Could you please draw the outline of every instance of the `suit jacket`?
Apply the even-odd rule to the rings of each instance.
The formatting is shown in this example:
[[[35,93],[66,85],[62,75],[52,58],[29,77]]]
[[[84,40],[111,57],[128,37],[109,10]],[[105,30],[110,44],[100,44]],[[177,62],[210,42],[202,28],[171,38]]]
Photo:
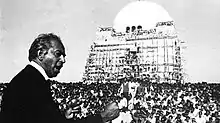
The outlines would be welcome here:
[[[27,65],[26,67],[13,78],[4,92],[2,103],[1,117],[0,122],[5,121],[2,123],[102,123],[102,119],[100,115],[89,116],[86,118],[80,120],[74,121],[76,120],[67,120],[61,113],[59,109],[57,104],[53,101],[52,94],[50,89],[50,85],[45,79],[41,73],[31,65]]]

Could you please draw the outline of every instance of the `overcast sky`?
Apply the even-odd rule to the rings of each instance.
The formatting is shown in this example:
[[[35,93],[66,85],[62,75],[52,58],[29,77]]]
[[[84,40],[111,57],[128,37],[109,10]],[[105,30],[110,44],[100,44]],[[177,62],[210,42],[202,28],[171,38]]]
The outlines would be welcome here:
[[[88,50],[95,38],[95,33],[98,26],[113,26],[114,19],[118,12],[126,5],[135,0],[0,0],[1,15],[0,22],[0,73],[0,82],[7,82],[28,64],[28,49],[35,38],[41,33],[52,32],[60,36],[66,48],[67,56],[67,61],[56,79],[63,82],[78,81],[81,79],[88,54]],[[166,9],[175,22],[177,30],[179,33],[179,38],[187,43],[187,48],[184,55],[186,60],[185,68],[186,72],[189,76],[190,81],[220,81],[220,30],[220,0],[148,0],[158,3]]]

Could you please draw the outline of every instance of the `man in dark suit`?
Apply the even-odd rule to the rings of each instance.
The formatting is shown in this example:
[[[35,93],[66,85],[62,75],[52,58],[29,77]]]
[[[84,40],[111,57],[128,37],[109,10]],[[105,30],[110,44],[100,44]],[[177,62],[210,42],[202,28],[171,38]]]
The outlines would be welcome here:
[[[70,119],[66,119],[61,113],[57,104],[53,100],[49,82],[45,81],[49,78],[55,77],[59,74],[60,70],[65,62],[65,49],[59,37],[51,33],[47,34],[42,34],[37,37],[32,44],[29,50],[29,58],[30,64],[28,65],[12,79],[7,88],[4,92],[2,103],[1,119],[0,120],[1,123],[63,123],[101,123],[110,121],[116,118],[119,114],[119,110],[117,105],[114,101],[105,107],[104,111],[99,114],[88,117],[77,121]],[[79,107],[77,100],[75,103],[75,108]]]

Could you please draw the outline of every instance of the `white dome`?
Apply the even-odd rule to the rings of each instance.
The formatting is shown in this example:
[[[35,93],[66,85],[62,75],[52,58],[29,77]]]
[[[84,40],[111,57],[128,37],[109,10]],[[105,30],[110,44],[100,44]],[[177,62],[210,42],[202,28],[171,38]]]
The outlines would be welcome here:
[[[117,32],[125,32],[126,28],[126,27],[137,26],[141,25],[143,30],[147,30],[151,29],[155,27],[157,22],[173,21],[173,20],[165,9],[159,5],[155,3],[147,1],[136,1],[128,4],[128,5],[121,9],[121,10],[117,15],[114,21],[113,26],[113,27],[116,31]]]

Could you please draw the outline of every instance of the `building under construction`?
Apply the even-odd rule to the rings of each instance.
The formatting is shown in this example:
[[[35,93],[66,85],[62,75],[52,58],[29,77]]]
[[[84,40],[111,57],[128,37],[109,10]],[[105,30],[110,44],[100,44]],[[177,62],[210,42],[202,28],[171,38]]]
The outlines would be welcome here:
[[[96,39],[91,46],[88,58],[86,62],[84,75],[83,76],[83,81],[90,82],[116,82],[120,79],[129,77],[142,79],[147,78],[153,82],[174,82],[182,80],[182,73],[181,42],[178,38],[176,31],[175,26],[173,21],[167,21],[163,22],[157,22],[153,28],[145,30],[142,25],[130,26],[125,26],[124,31],[118,32],[112,27],[99,27],[96,35]]]

